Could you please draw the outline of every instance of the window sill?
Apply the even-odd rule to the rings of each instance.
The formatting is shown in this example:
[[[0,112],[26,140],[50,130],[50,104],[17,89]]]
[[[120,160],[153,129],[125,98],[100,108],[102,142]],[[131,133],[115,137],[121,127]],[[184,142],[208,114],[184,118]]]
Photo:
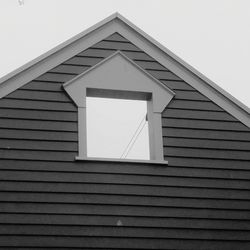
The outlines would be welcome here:
[[[148,164],[153,164],[164,165],[168,165],[168,161],[150,160],[145,160],[127,159],[104,158],[86,157],[81,157],[77,156],[75,159],[75,160],[80,161],[87,161],[104,162],[110,162],[127,163],[131,163]]]

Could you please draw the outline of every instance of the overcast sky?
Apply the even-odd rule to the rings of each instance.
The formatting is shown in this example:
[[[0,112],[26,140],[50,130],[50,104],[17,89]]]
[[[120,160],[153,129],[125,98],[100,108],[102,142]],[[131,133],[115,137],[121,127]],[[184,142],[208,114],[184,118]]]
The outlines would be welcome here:
[[[250,108],[250,69],[250,0],[242,0],[97,0],[0,0],[0,73],[1,77],[71,37],[84,30],[117,11],[169,49],[245,104]]]

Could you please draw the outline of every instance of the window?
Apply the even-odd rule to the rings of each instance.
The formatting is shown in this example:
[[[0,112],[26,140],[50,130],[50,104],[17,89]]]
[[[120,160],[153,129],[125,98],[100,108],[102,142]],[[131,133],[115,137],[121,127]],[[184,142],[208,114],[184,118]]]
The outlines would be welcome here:
[[[144,102],[147,107],[147,111],[148,141],[149,161],[164,161],[163,146],[162,129],[161,114],[174,95],[172,91],[141,68],[120,52],[116,52],[93,67],[63,85],[66,91],[78,107],[78,134],[79,154],[77,159],[88,159],[92,158],[91,148],[89,148],[87,138],[88,120],[88,98],[115,98],[119,100],[124,99],[132,101],[133,100]],[[106,156],[114,159],[125,160],[119,158],[117,153],[117,155]],[[131,158],[140,159],[147,159],[140,156],[131,157]],[[100,153],[93,157],[103,159]],[[138,114],[137,121],[142,119],[140,114]]]
[[[87,157],[115,158],[120,159],[139,159],[148,160],[150,159],[149,148],[149,140],[147,114],[147,101],[143,100],[134,100],[111,98],[107,98],[87,97],[86,109],[87,133]]]

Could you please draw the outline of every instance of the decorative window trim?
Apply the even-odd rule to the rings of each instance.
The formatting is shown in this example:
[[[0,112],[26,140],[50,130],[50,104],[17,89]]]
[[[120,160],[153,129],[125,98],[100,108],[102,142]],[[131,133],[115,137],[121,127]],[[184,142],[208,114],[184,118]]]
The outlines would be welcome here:
[[[146,160],[128,159],[124,159],[108,158],[104,158],[86,157],[82,157],[78,156],[77,155],[76,160],[90,162],[112,162],[117,163],[115,162],[122,163],[128,163],[145,164],[151,164],[164,165],[168,165],[168,161],[162,160]]]
[[[164,162],[163,144],[162,129],[161,114],[173,97],[175,93],[136,64],[122,53],[118,51],[113,54],[96,65],[63,85],[65,90],[76,104],[78,108],[78,141],[79,147],[77,159],[95,160],[100,158],[91,158],[87,157],[87,138],[86,115],[86,96],[104,97],[129,99],[147,100],[148,105],[147,105],[149,132],[150,162]],[[133,160],[133,162],[142,162],[139,160]],[[106,159],[110,161],[115,159]]]

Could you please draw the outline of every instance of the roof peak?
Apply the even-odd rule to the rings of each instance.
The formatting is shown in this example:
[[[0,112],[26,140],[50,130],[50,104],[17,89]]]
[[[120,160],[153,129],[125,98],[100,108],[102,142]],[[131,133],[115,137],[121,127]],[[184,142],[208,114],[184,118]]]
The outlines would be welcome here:
[[[206,77],[173,53],[136,26],[124,17],[119,12],[115,12],[108,17],[51,50],[40,56],[28,63],[8,74],[0,79],[0,98],[10,93],[30,81],[70,58],[74,55],[88,48],[94,44],[104,39],[110,35],[116,32],[118,33],[130,41],[136,46],[148,54],[171,71],[218,105],[249,127],[250,127],[250,109]]]

